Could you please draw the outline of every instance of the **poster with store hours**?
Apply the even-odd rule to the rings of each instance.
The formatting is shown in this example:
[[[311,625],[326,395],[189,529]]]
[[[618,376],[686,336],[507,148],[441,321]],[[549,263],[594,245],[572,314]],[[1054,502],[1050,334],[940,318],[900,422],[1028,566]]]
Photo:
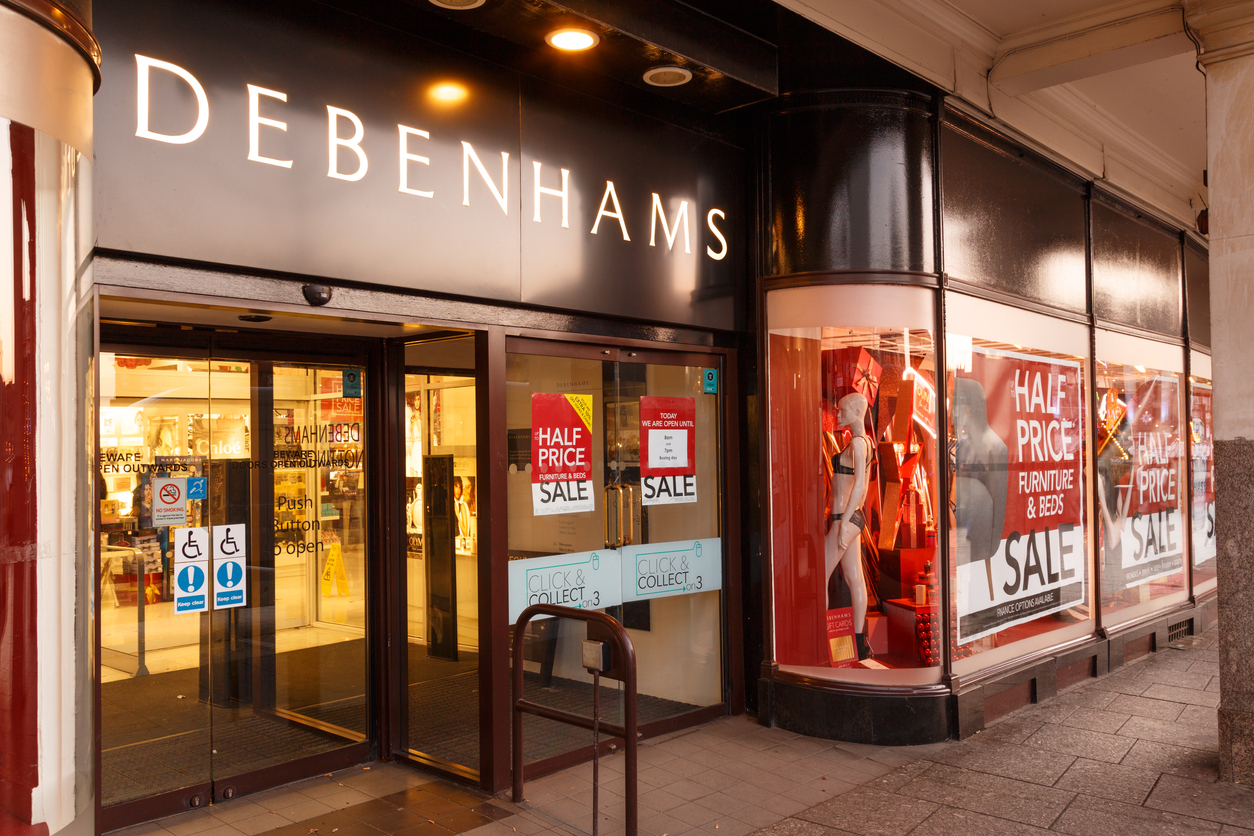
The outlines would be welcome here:
[[[958,640],[959,644],[1071,607],[1085,600],[1085,539],[1083,527],[1083,402],[1080,364],[1072,361],[974,347],[969,370],[959,368],[952,383],[954,458],[954,514],[956,534]]]
[[[640,463],[642,498],[642,505],[655,505],[693,503],[697,501],[696,467],[695,462],[696,434],[695,423],[696,411],[694,398],[644,396],[640,398]]]
[[[592,445],[593,399],[592,395],[535,393],[532,398],[531,477],[534,515],[547,515],[590,512],[595,509],[595,494],[592,471]]]

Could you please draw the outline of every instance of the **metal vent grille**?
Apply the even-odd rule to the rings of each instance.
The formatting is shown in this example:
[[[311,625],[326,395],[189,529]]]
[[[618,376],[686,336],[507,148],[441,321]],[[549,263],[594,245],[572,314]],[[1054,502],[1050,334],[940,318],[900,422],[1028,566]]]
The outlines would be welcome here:
[[[1179,641],[1185,637],[1193,634],[1193,621],[1189,619],[1168,626],[1168,643]]]

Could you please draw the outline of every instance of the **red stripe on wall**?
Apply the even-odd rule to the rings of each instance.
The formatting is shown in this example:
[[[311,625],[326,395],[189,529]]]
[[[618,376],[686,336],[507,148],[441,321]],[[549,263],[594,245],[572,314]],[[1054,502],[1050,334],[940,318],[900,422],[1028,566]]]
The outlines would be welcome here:
[[[11,171],[13,228],[0,234],[12,234],[14,258],[12,287],[0,287],[0,293],[12,295],[14,334],[0,334],[0,350],[12,358],[13,378],[0,380],[0,729],[6,730],[0,736],[0,805],[26,824],[31,820],[31,792],[38,783],[37,697],[36,559],[37,555],[35,445],[37,383],[36,378],[36,298],[35,137],[33,129],[12,122],[8,136],[13,162]]]

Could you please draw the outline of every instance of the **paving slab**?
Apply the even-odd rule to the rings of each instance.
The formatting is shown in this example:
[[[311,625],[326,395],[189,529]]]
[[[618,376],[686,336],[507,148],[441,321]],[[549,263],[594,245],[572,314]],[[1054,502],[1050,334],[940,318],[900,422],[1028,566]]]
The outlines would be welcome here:
[[[1075,760],[1075,756],[1037,748],[1030,749],[1022,745],[1006,744],[995,741],[981,742],[977,738],[956,744],[952,747],[932,755],[932,760],[1004,777],[1051,786],[1060,778]]]
[[[798,815],[802,819],[835,828],[844,829],[867,836],[904,836],[939,808],[937,804],[865,787],[860,788],[816,806]]]
[[[1047,836],[1048,830],[1004,819],[960,809],[941,807],[911,832],[910,836]]]
[[[1168,721],[1176,719],[1183,711],[1184,705],[1178,702],[1152,699],[1124,694],[1117,694],[1114,699],[1105,708],[1110,711]]]
[[[900,789],[897,793],[951,807],[1044,828],[1048,828],[1066,808],[1075,796],[1074,792],[1053,788],[960,768],[945,764],[936,764]]]
[[[1143,803],[1161,776],[1157,771],[1078,758],[1054,786],[1061,789],[1138,805]]]
[[[1073,802],[1051,829],[1074,836],[1211,836],[1219,833],[1220,825],[1210,821],[1084,795],[1077,795]]]
[[[1197,722],[1189,723],[1180,719],[1170,722],[1141,717],[1133,717],[1118,732],[1119,736],[1152,741],[1207,751],[1216,751],[1218,746],[1218,732],[1217,719],[1214,725],[1206,725]]]
[[[1146,807],[1236,826],[1242,826],[1254,823],[1254,787],[1224,782],[1205,782],[1174,775],[1164,775],[1145,803]]]
[[[1217,749],[1211,752],[1152,741],[1137,740],[1121,762],[1124,765],[1211,782],[1218,780],[1219,774],[1219,762]]]
[[[1024,741],[1023,747],[1034,747],[1064,754],[1112,763],[1119,763],[1131,748],[1135,741],[1126,737],[1080,728],[1047,724]]]

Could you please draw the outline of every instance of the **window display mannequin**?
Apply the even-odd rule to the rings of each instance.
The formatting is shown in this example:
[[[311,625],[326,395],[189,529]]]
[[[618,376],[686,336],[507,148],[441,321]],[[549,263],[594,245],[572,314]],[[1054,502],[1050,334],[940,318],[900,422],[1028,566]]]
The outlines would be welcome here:
[[[956,378],[954,387],[953,416],[955,441],[954,518],[959,534],[958,565],[979,561],[985,562],[990,602],[994,598],[991,558],[999,551],[1005,521],[1008,480],[1008,447],[988,423],[986,393],[978,381],[966,378]],[[962,549],[964,535],[968,549]]]
[[[864,395],[855,392],[844,396],[838,403],[837,424],[849,428],[852,437],[849,445],[832,459],[833,481],[832,524],[825,541],[825,577],[829,580],[839,565],[852,599],[853,622],[859,661],[870,658],[872,654],[866,632],[867,593],[862,574],[861,535],[866,523],[862,508],[869,486],[868,473],[871,461],[871,442],[866,432],[864,419],[869,405]]]

